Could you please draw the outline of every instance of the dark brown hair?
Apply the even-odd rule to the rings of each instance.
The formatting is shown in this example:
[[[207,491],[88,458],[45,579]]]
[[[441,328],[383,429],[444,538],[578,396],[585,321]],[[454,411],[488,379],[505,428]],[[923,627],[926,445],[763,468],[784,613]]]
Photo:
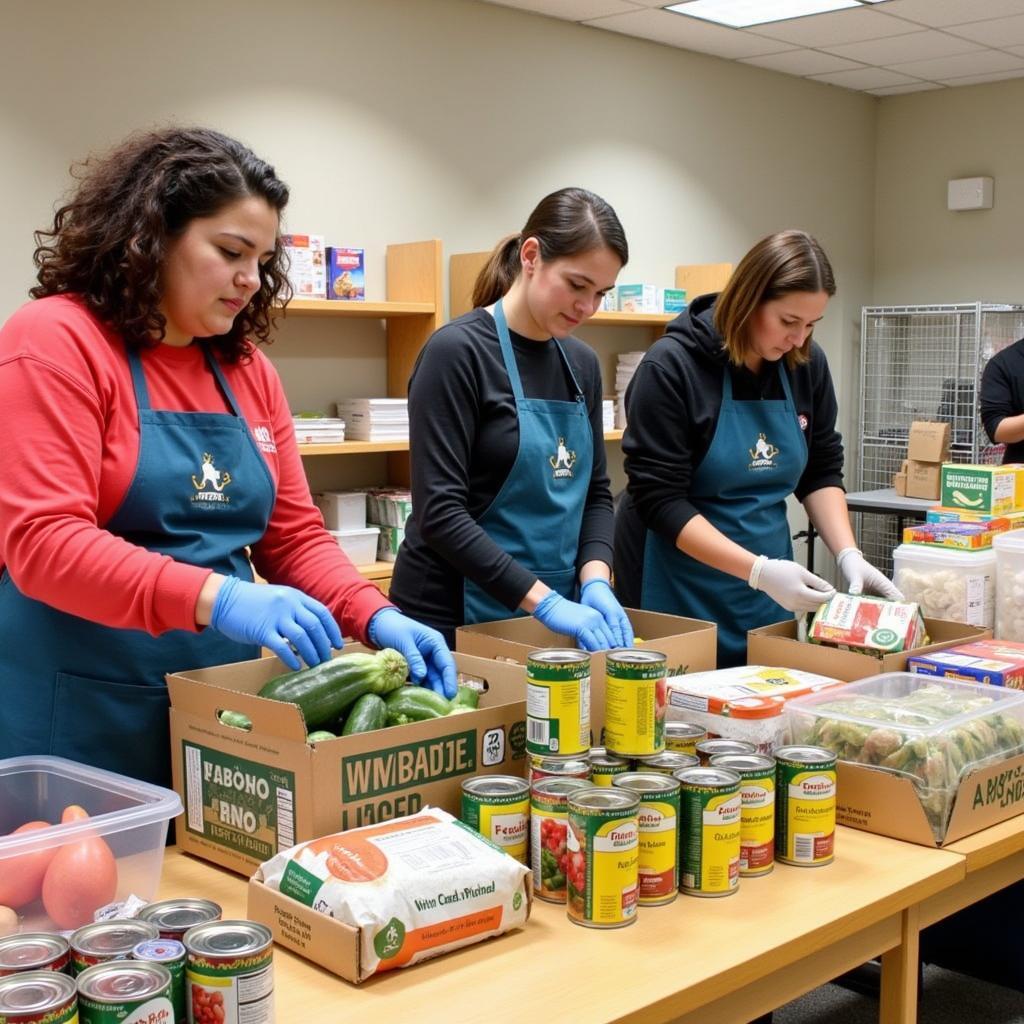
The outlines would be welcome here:
[[[785,230],[762,239],[743,257],[715,302],[714,322],[733,365],[742,364],[749,348],[748,330],[750,318],[758,307],[764,303],[794,292],[824,292],[831,297],[836,293],[836,287],[832,267],[820,244],[809,234],[796,230]],[[790,368],[807,362],[810,357],[810,336],[805,344],[788,352],[784,359]]]
[[[167,321],[160,311],[161,271],[170,242],[183,233],[192,220],[212,216],[229,204],[251,196],[261,197],[280,214],[288,202],[289,192],[272,167],[240,143],[213,130],[201,128],[167,128],[133,135],[105,155],[88,158],[70,169],[79,183],[68,201],[57,210],[51,228],[35,232],[34,260],[39,283],[29,291],[33,298],[69,293],[79,295],[95,315],[122,335],[128,346],[156,346],[164,336]],[[210,341],[227,362],[249,355],[252,345],[269,341],[274,303],[290,299],[283,252],[278,241],[273,256],[260,268],[260,289],[237,316],[230,331]]]
[[[519,233],[508,236],[498,243],[475,282],[472,300],[474,307],[489,306],[506,294],[520,273],[519,253],[523,241],[531,237],[538,239],[541,258],[546,261],[573,256],[605,246],[616,254],[623,266],[628,262],[628,246],[623,228],[613,208],[599,196],[582,188],[565,188],[550,194],[540,201]]]

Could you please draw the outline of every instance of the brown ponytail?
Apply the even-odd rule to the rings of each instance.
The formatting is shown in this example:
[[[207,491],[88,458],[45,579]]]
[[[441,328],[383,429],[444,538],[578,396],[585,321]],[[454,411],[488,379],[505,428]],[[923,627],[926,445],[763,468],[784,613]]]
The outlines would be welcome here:
[[[628,245],[623,228],[613,208],[599,196],[582,188],[566,188],[547,195],[535,208],[521,232],[506,237],[495,248],[475,282],[472,300],[474,307],[489,306],[506,294],[520,273],[519,253],[523,240],[533,237],[538,240],[541,258],[546,261],[573,256],[606,246],[617,256],[623,266],[628,262]]]

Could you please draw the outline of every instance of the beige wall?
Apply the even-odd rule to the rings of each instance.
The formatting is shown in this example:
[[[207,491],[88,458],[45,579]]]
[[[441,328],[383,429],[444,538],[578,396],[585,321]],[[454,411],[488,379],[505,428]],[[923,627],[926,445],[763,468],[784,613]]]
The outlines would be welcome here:
[[[72,159],[112,143],[131,129],[169,121],[203,122],[240,137],[273,163],[292,188],[288,226],[368,249],[369,298],[383,297],[383,248],[389,242],[440,236],[448,253],[482,249],[521,224],[533,203],[546,192],[569,183],[591,187],[614,203],[626,227],[634,256],[624,278],[670,284],[676,263],[735,261],[757,237],[793,225],[816,233],[833,258],[841,289],[820,332],[842,395],[854,376],[853,343],[859,308],[869,299],[872,278],[876,100],[864,95],[471,0],[300,0],[291,4],[189,0],[163,5],[115,0],[40,5],[30,0],[7,0],[0,48],[0,137],[5,141],[0,180],[7,201],[0,254],[0,317],[15,309],[32,281],[31,231],[46,222]],[[340,394],[384,390],[379,328],[373,323],[348,328],[305,320],[289,325],[271,351],[297,407],[326,403]],[[646,345],[649,332],[601,332],[593,336],[609,373],[617,351]],[[316,474],[339,473],[341,460],[318,460]],[[335,367],[338,353],[351,355],[343,382]],[[372,460],[358,464],[364,477],[380,472]]]

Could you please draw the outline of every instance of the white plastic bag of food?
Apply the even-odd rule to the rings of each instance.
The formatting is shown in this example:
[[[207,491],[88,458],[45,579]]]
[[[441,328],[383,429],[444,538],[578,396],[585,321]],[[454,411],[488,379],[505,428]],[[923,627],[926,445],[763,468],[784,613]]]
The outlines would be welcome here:
[[[524,925],[529,915],[528,868],[503,852],[443,810],[427,807],[417,814],[321,838],[285,850],[260,866],[265,885],[344,923],[360,929],[360,980],[381,971],[404,967]]]

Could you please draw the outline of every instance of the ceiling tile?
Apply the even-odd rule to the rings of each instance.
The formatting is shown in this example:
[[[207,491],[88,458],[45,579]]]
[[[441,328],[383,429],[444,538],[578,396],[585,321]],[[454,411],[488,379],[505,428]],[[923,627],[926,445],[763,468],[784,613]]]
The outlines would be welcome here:
[[[1000,18],[951,27],[949,31],[958,36],[994,47],[1004,47],[1010,45],[1024,45],[1024,15]]]
[[[942,32],[925,30],[898,35],[888,38],[864,41],[842,45],[824,47],[829,53],[864,63],[879,65],[890,65],[976,51],[983,49],[979,44],[954,37]]]
[[[491,4],[524,10],[570,21],[581,21],[636,10],[639,4],[628,0],[484,0]]]
[[[942,80],[964,76],[1024,69],[1024,58],[993,50],[983,50],[978,52],[919,61],[900,63],[889,65],[892,70],[921,78],[932,80]]]
[[[1024,13],[1024,0],[889,0],[884,6],[888,14],[932,27],[943,27]]]
[[[863,90],[907,84],[916,84],[916,79],[882,68],[865,68],[850,70],[815,76],[813,80],[853,89]]]
[[[905,21],[890,17],[872,8],[863,7],[853,9],[760,25],[746,31],[808,47],[830,47],[870,39],[876,39],[907,32],[916,31],[918,27]]]
[[[779,41],[768,40],[745,31],[728,28],[677,15],[663,10],[646,9],[586,22],[592,26],[643,38],[682,48],[728,58],[750,57],[792,49]]]
[[[801,76],[807,76],[856,68],[860,66],[855,62],[813,50],[797,49],[781,53],[742,59],[740,62],[776,71]]]
[[[893,86],[875,89],[870,89],[865,91],[877,96],[885,96],[898,95],[923,91],[929,91],[944,88],[941,85],[929,82],[923,82],[911,85]]]
[[[946,85],[953,86],[972,85],[1024,77],[1024,69],[966,76],[943,80]]]

